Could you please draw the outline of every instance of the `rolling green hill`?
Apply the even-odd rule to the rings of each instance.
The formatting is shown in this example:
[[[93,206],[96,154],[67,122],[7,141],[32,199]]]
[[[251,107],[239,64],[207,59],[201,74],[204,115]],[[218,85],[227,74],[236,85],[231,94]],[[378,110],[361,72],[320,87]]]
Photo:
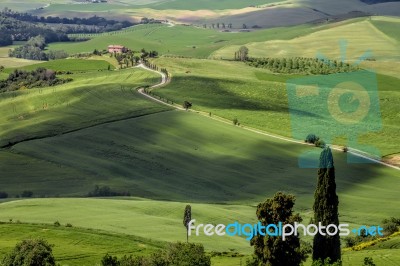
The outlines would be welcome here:
[[[50,223],[50,225],[26,224],[19,224],[15,223],[0,224],[0,230],[2,237],[0,241],[0,258],[14,247],[16,243],[24,239],[31,238],[43,238],[53,245],[53,253],[56,259],[57,263],[64,266],[71,265],[91,266],[99,264],[103,256],[108,253],[121,257],[124,255],[145,255],[157,250],[165,245],[165,243],[138,237],[122,233],[118,234],[94,229],[87,229],[72,227],[66,228],[64,223],[60,227],[56,227]]]
[[[0,126],[1,130],[0,141],[1,146],[29,139],[39,138],[79,129],[106,122],[168,110],[168,108],[152,103],[133,93],[136,87],[148,84],[154,84],[160,79],[158,75],[141,69],[127,69],[120,71],[90,71],[65,76],[73,79],[73,81],[59,86],[2,93],[0,97],[0,110],[3,115],[0,119]],[[70,60],[60,62],[60,68],[66,61],[68,67]],[[56,61],[43,64],[57,64]],[[82,60],[83,65],[90,61]],[[102,61],[95,61],[96,66]]]
[[[236,117],[243,125],[254,127],[281,135],[291,137],[291,129],[285,81],[299,76],[293,75],[272,74],[266,70],[248,66],[243,63],[212,60],[161,58],[155,61],[158,65],[165,66],[173,75],[173,81],[164,88],[155,90],[156,94],[179,103],[188,100],[192,102],[195,109],[221,116],[231,121]],[[400,112],[398,101],[399,97],[399,92],[396,85],[400,81],[396,78],[382,75],[377,75],[383,127],[381,132],[371,133],[360,136],[360,143],[372,143],[379,148],[383,155],[398,153],[398,148],[394,145],[398,140],[398,126],[396,114]],[[347,140],[339,138],[334,141],[338,144],[345,145]]]
[[[242,44],[254,41],[281,39],[290,39],[315,31],[312,27],[305,25],[288,28],[273,29],[241,33],[221,32],[210,29],[199,28],[179,25],[173,27],[169,27],[165,25],[140,25],[111,34],[89,35],[92,39],[86,42],[72,43],[54,43],[49,45],[49,49],[58,50],[64,50],[70,53],[87,52],[91,52],[95,49],[104,50],[109,44],[119,44],[124,45],[133,50],[138,50],[145,48],[148,50],[156,50],[162,54],[194,57],[207,58],[213,52],[230,44]]]
[[[356,20],[352,23],[326,29],[304,36],[286,41],[281,40],[260,42],[250,42],[246,45],[250,51],[250,56],[255,57],[294,57],[298,56],[305,57],[315,57],[317,53],[321,53],[330,58],[340,59],[341,57],[339,46],[339,41],[344,40],[348,41],[347,60],[356,60],[365,52],[369,50],[373,53],[372,58],[379,60],[394,61],[399,60],[400,50],[400,43],[393,38],[396,34],[396,29],[400,23],[400,19],[396,22],[390,22],[380,21],[379,17],[371,21],[367,20]],[[224,47],[212,54],[213,57],[220,58],[233,59],[234,52],[238,50],[239,46],[228,46]],[[387,23],[394,27],[388,28]],[[375,24],[380,25],[376,29]]]

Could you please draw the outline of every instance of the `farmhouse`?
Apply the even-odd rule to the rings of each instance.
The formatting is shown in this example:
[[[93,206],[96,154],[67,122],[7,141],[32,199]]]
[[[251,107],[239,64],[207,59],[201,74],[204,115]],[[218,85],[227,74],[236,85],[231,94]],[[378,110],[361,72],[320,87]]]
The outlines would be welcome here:
[[[124,53],[128,51],[128,50],[125,46],[117,45],[109,45],[108,48],[108,52],[112,53],[116,52],[117,53]]]

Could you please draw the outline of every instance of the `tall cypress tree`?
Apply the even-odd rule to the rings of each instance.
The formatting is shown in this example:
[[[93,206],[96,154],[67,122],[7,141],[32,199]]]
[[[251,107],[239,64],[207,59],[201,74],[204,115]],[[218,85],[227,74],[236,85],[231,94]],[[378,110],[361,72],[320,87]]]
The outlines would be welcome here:
[[[324,226],[331,224],[339,225],[338,212],[338,207],[339,201],[336,193],[335,172],[333,158],[331,150],[328,146],[321,152],[319,166],[317,187],[314,196],[315,200],[313,208],[314,212],[314,223],[318,225],[319,221]],[[335,236],[330,236],[327,234],[324,236],[319,233],[317,233],[314,238],[313,245],[313,260],[330,258],[331,262],[335,262],[341,260],[340,245],[340,238],[338,232]]]

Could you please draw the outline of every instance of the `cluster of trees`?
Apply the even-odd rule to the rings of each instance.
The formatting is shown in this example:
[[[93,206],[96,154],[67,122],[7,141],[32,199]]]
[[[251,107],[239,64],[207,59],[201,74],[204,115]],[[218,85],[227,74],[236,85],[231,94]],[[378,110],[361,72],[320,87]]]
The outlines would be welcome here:
[[[21,89],[28,89],[38,87],[42,87],[53,86],[65,83],[70,81],[73,79],[60,79],[56,77],[55,71],[44,68],[37,68],[36,70],[30,71],[21,70],[17,69],[10,73],[8,79],[0,81],[0,92],[20,90]]]
[[[24,240],[16,245],[14,249],[3,258],[1,265],[8,266],[21,266],[32,265],[55,266],[56,264],[55,259],[52,253],[52,246],[46,241],[42,239],[31,239],[27,240]]]
[[[142,61],[146,64],[145,65],[153,69],[158,70],[158,67],[154,68],[152,64],[148,63],[147,59],[150,58],[154,58],[158,56],[158,52],[154,50],[150,51],[146,51],[144,48],[139,51],[130,51],[123,53],[117,53],[115,52],[110,55],[111,57],[115,57],[117,61],[120,66],[120,68],[132,66],[132,67]],[[96,50],[92,53],[95,54],[101,54],[103,53]],[[139,52],[140,56],[136,54],[138,54]]]
[[[329,74],[347,72],[355,71],[359,69],[358,67],[349,64],[341,61],[312,58],[294,57],[296,58],[252,58],[246,59],[247,63],[251,66],[259,68],[265,68],[277,73],[321,74]],[[242,60],[237,56],[235,52],[235,60]]]
[[[17,12],[7,8],[6,8],[0,12],[0,16],[2,23],[0,26],[1,31],[14,40],[25,41],[31,37],[41,34],[46,37],[47,42],[64,41],[69,41],[67,34],[76,33],[97,33],[114,31],[135,25],[134,23],[125,20],[123,21],[112,20],[97,16],[86,18],[80,18],[76,17],[72,18],[64,18],[48,16],[49,17],[39,17],[26,13]]]
[[[312,133],[308,134],[305,140],[306,143],[314,144],[317,147],[325,148],[326,144],[325,141],[324,141],[319,137]],[[348,151],[344,149],[345,153],[346,152]]]
[[[89,192],[87,196],[90,197],[106,197],[125,196],[129,196],[131,195],[130,192],[119,192],[113,191],[110,187],[106,186],[101,186],[96,185],[93,191]]]
[[[159,24],[163,22],[161,20],[157,20],[153,18],[151,18],[143,17],[141,20],[141,24]]]
[[[238,51],[235,52],[234,56],[234,60],[239,61],[247,61],[249,58],[249,49],[245,46],[241,46]]]
[[[251,241],[251,245],[254,246],[254,254],[252,259],[247,261],[248,266],[268,265],[272,266],[285,265],[300,265],[307,259],[308,255],[312,250],[313,266],[322,265],[335,264],[340,265],[341,261],[340,243],[339,234],[331,236],[317,232],[314,239],[312,248],[300,241],[299,235],[294,234],[288,237],[283,241],[281,236],[255,235]],[[313,204],[314,216],[311,223],[320,223],[325,226],[330,224],[339,225],[338,210],[339,201],[336,192],[335,171],[332,153],[329,147],[321,151],[317,185],[314,196],[314,206]],[[263,226],[270,224],[276,224],[281,223],[294,225],[295,221],[300,223],[302,219],[299,214],[292,211],[295,204],[295,196],[278,192],[274,196],[259,204],[256,211],[257,217]]]
[[[28,59],[33,60],[40,60],[44,61],[51,60],[66,58],[69,56],[65,51],[60,50],[58,51],[49,51],[47,54],[44,50],[47,44],[44,36],[38,35],[38,36],[30,38],[27,43],[14,49],[9,51],[9,56],[12,57]]]
[[[104,256],[101,262],[101,266],[130,266],[134,265],[139,266],[173,266],[182,265],[205,266],[211,266],[211,258],[205,253],[203,245],[199,244],[187,243],[183,243],[179,242],[170,244],[163,250],[153,254],[149,256],[125,256],[120,259],[114,256],[108,254]]]

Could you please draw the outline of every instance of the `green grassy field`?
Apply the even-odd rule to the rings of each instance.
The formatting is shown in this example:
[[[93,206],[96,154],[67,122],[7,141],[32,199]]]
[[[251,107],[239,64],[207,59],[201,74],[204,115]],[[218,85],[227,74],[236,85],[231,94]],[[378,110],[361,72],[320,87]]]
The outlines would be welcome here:
[[[166,242],[185,241],[185,230],[181,223],[181,215],[186,203],[181,203],[165,201],[151,201],[144,199],[137,198],[133,199],[36,199],[13,201],[0,204],[0,221],[7,222],[12,219],[13,223],[0,224],[0,232],[3,236],[0,242],[0,257],[11,249],[17,242],[27,238],[44,238],[54,245],[54,254],[58,262],[62,265],[96,265],[107,252],[120,257],[126,254],[141,255],[146,255],[164,246]],[[243,223],[254,222],[255,214],[255,208],[250,206],[238,205],[192,204],[193,217],[198,223],[231,223],[233,219]],[[251,252],[252,248],[247,241],[239,237],[219,237],[191,236],[191,242],[202,243],[206,246],[207,251],[238,252],[243,256],[238,257],[220,256],[212,258],[213,265],[239,265],[244,262]],[[361,251],[345,251],[342,256],[344,265],[361,265],[365,257],[372,257],[377,265],[395,266],[399,257],[400,237],[395,237],[387,241],[382,242]],[[62,227],[56,227],[52,224],[56,221],[60,221]],[[71,223],[73,227],[66,228],[65,223]],[[23,224],[19,222],[39,223],[41,224]],[[309,259],[305,265],[312,265]],[[98,208],[99,204],[103,207]]]
[[[120,71],[92,71],[79,73],[72,75],[65,75],[65,77],[73,78],[73,81],[59,86],[2,93],[0,97],[0,111],[4,114],[0,120],[1,135],[0,140],[1,146],[28,139],[60,134],[69,131],[87,127],[101,123],[163,111],[169,109],[151,102],[135,94],[135,88],[147,84],[154,84],[160,80],[159,75],[140,69],[127,69]],[[70,60],[60,62],[61,67]],[[56,62],[50,62],[45,64],[56,64]],[[101,64],[101,61],[96,61],[95,64]],[[85,66],[88,61],[83,61]]]
[[[75,265],[89,266],[98,265],[105,254],[109,253],[119,257],[126,255],[143,255],[152,253],[165,245],[165,243],[138,237],[122,233],[118,234],[94,229],[87,229],[72,227],[67,229],[63,223],[59,228],[52,225],[24,224],[19,224],[15,223],[0,224],[0,231],[2,238],[0,241],[0,258],[14,247],[16,243],[28,238],[43,238],[53,245],[53,253],[56,259],[57,263],[64,266]]]
[[[102,125],[55,137],[26,142],[15,145],[12,149],[1,151],[1,171],[8,174],[0,176],[0,187],[12,196],[20,193],[24,190],[32,190],[37,197],[57,195],[64,196],[84,195],[93,190],[94,184],[107,185],[117,191],[128,191],[134,196],[173,201],[253,204],[273,195],[276,191],[283,190],[297,195],[297,209],[307,216],[310,212],[316,179],[315,169],[298,169],[297,159],[300,154],[311,149],[320,150],[306,145],[289,143],[257,134],[192,113],[172,111]],[[348,164],[344,153],[335,151],[335,158],[339,196],[341,201],[341,220],[353,223],[377,223],[384,218],[393,215],[393,206],[384,202],[395,201],[400,183],[398,171],[379,165],[368,165]],[[371,193],[377,196],[371,197]]]
[[[120,256],[127,254],[148,254],[170,242],[185,241],[185,230],[181,223],[185,204],[192,204],[193,217],[199,223],[256,223],[255,205],[278,191],[293,193],[297,199],[295,208],[307,223],[312,216],[313,195],[317,179],[316,169],[303,169],[298,167],[298,157],[306,151],[321,151],[315,147],[288,142],[251,132],[230,123],[235,116],[243,125],[290,137],[291,133],[285,82],[298,75],[278,75],[237,62],[219,60],[232,58],[234,52],[245,43],[250,49],[250,55],[275,57],[302,56],[314,57],[318,51],[330,58],[339,56],[338,39],[349,40],[348,59],[353,60],[370,48],[378,61],[367,61],[364,65],[390,75],[378,75],[379,94],[383,125],[382,132],[362,135],[361,142],[372,144],[380,149],[383,155],[399,153],[398,145],[400,93],[398,89],[399,47],[399,19],[391,17],[374,17],[321,25],[305,25],[237,33],[229,33],[188,26],[142,25],[111,33],[82,35],[93,39],[85,42],[49,44],[49,49],[64,50],[70,53],[91,52],[95,49],[102,50],[111,44],[122,44],[134,50],[156,50],[166,56],[153,60],[160,67],[166,67],[172,75],[172,80],[167,86],[153,90],[156,94],[180,104],[186,100],[192,101],[194,109],[227,118],[228,124],[191,112],[177,111],[149,100],[135,91],[139,87],[160,82],[160,75],[137,68],[107,72],[108,65],[116,66],[115,59],[95,57],[89,60],[71,59],[43,62],[7,58],[8,47],[0,48],[0,64],[7,67],[0,77],[4,79],[14,66],[29,70],[40,67],[73,72],[60,78],[73,78],[72,82],[60,86],[0,93],[0,190],[8,193],[11,198],[0,202],[0,248],[0,258],[19,241],[28,237],[44,237],[54,245],[54,254],[61,265],[97,265],[106,252]],[[380,224],[382,219],[400,215],[397,205],[400,186],[400,172],[381,165],[348,164],[345,153],[334,151],[337,191],[339,198],[340,222],[355,226]],[[190,0],[113,2],[109,4],[75,4],[56,0],[42,11],[36,9],[35,14],[70,15],[95,13],[104,16],[156,17],[171,13],[178,17],[202,16],[227,21],[233,16],[228,9],[279,2],[271,0],[198,1]],[[207,251],[238,252],[244,257],[213,257],[213,265],[242,265],[253,249],[245,239],[240,237],[201,237],[193,237],[192,241],[204,244]],[[347,251],[343,253],[344,265],[361,265],[364,257],[372,257],[377,265],[395,266],[400,259],[400,236],[361,251]],[[84,198],[96,185],[109,186],[114,191],[131,193],[132,197],[106,199]],[[306,0],[301,2],[295,1],[289,6],[305,8],[308,4],[325,12],[331,8],[332,13],[348,12],[343,6]],[[42,7],[49,1],[36,0],[24,6],[23,1],[6,1],[0,4],[18,9]],[[35,198],[21,200],[15,198],[26,190],[32,191]],[[250,20],[247,13],[235,13],[236,23]],[[359,1],[351,0],[349,6],[358,11]],[[346,140],[339,136],[334,143],[345,144]],[[63,226],[54,228],[54,221],[59,221]],[[254,17],[267,14],[260,10]],[[206,6],[214,11],[201,11]],[[64,227],[71,222],[72,228]]]
[[[210,10],[233,9],[238,9],[247,7],[252,6],[256,6],[271,3],[275,3],[283,0],[249,0],[251,1],[243,0],[222,0],[218,1],[206,0],[201,1],[193,0],[168,0],[170,1],[165,1],[158,3],[154,3],[143,6],[145,7],[163,10],[163,9],[186,10],[199,10],[206,9]]]
[[[106,61],[102,60],[95,60],[87,59],[89,60],[81,59],[63,59],[61,60],[55,60],[26,66],[21,69],[30,70],[34,70],[39,67],[50,69],[57,71],[85,72],[92,71],[101,71],[108,70],[109,65],[111,70],[115,69],[113,65]]]
[[[291,136],[291,129],[286,90],[286,80],[296,77],[295,75],[279,75],[271,74],[266,70],[249,67],[243,63],[212,60],[182,59],[161,58],[154,61],[159,65],[167,68],[173,75],[173,81],[166,87],[155,90],[156,94],[178,103],[188,100],[194,104],[193,108],[221,116],[230,120],[236,117],[244,125],[254,127],[285,136]],[[381,132],[367,134],[360,136],[360,143],[373,143],[385,155],[400,152],[394,144],[398,141],[398,126],[396,114],[400,112],[398,100],[400,95],[397,86],[399,80],[390,76],[378,75],[378,84],[383,127]],[[344,145],[346,141],[338,136],[337,143]]]
[[[341,39],[348,41],[347,56],[347,60],[356,60],[366,51],[371,50],[373,57],[378,60],[384,60],[395,61],[400,59],[400,43],[392,37],[396,35],[399,22],[389,22],[379,21],[377,17],[372,23],[369,19],[360,20],[356,18],[355,22],[318,31],[305,36],[287,41],[279,40],[259,42],[250,42],[245,45],[249,48],[250,56],[257,57],[294,57],[298,56],[307,57],[315,57],[317,53],[321,53],[327,57],[333,59],[341,59],[339,43]],[[224,47],[212,54],[213,57],[232,59],[235,51],[239,49],[238,45]],[[375,27],[377,25],[381,26]]]
[[[173,27],[169,27],[165,25],[139,25],[113,34],[89,35],[89,37],[93,36],[93,39],[85,42],[73,43],[55,43],[49,45],[49,49],[58,50],[64,50],[70,53],[87,52],[91,52],[95,49],[104,49],[111,44],[119,44],[124,45],[133,50],[138,50],[145,48],[148,50],[156,50],[162,54],[206,58],[215,51],[228,45],[237,44],[242,44],[254,41],[281,39],[286,40],[300,36],[315,31],[312,27],[305,25],[287,28],[273,29],[263,30],[243,33],[221,32],[210,29],[198,28],[178,25]]]

